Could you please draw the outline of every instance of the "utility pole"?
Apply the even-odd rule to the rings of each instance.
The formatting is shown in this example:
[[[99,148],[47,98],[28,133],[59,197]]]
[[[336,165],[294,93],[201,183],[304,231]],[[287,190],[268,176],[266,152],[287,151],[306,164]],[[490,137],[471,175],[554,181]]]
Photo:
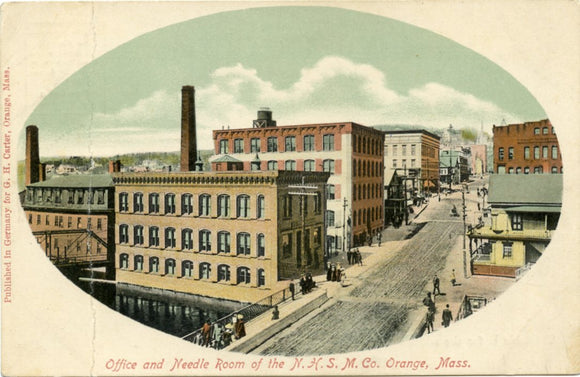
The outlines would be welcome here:
[[[448,170],[449,176],[449,189],[451,192],[452,188],[452,171],[453,173],[452,164],[452,148],[453,150],[452,144],[453,146],[452,137],[452,126],[450,123],[449,128],[449,135],[450,139],[449,152],[449,168],[448,166],[449,172]]]

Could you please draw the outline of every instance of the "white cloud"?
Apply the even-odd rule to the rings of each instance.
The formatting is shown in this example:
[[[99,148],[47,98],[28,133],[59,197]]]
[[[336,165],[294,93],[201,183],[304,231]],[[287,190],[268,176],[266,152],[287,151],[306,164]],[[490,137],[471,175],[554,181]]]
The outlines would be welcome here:
[[[196,87],[196,109],[198,144],[200,149],[213,149],[212,130],[228,126],[232,128],[250,128],[258,108],[266,106],[270,107],[279,125],[329,122],[352,121],[365,125],[390,124],[418,124],[430,127],[445,128],[452,123],[456,128],[471,127],[479,129],[481,123],[488,126],[505,118],[508,123],[521,120],[492,103],[433,81],[404,93],[398,93],[388,87],[388,81],[383,72],[370,65],[357,63],[342,57],[330,56],[322,59],[312,66],[301,70],[299,79],[287,88],[276,88],[273,83],[262,78],[255,69],[245,67],[241,64],[216,69],[211,75],[212,82],[204,87]],[[105,148],[116,153],[155,150],[179,151],[180,117],[180,94],[158,91],[126,108],[112,114],[98,113],[87,121],[91,134],[91,146],[96,156]]]

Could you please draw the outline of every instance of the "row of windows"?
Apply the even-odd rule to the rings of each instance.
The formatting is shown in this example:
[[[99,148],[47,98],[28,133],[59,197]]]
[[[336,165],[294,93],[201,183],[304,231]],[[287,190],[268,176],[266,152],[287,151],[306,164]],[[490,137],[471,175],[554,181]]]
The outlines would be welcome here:
[[[548,127],[544,127],[541,129],[541,133],[544,135],[545,135],[549,134],[549,130]],[[534,128],[534,135],[540,135],[540,129],[541,128],[538,127]],[[552,133],[555,134],[555,130],[556,129],[552,128]]]
[[[541,147],[536,145],[533,150],[533,159],[547,159],[551,157],[551,159],[558,159],[558,146],[551,146],[551,156],[549,146],[545,146]],[[501,162],[505,157],[505,149],[501,146],[498,150],[498,158]],[[507,157],[510,161],[515,158],[514,151],[514,147],[508,147],[508,153]],[[530,152],[531,150],[529,146],[524,147],[523,159],[530,159]]]
[[[322,202],[321,195],[318,191],[315,195],[310,196],[310,195],[297,198],[296,199],[299,205],[300,215],[307,216],[311,207],[310,200],[311,197],[313,202],[313,207],[314,213],[320,213],[322,208]],[[282,205],[283,217],[287,218],[292,217],[293,213],[293,209],[294,197],[290,195],[285,195],[283,201]],[[334,199],[335,195],[334,186],[328,188],[327,195],[327,199]]]
[[[507,172],[509,174],[522,174],[530,174],[530,167],[525,167],[524,166],[523,171],[521,167],[515,167],[517,168],[510,167]],[[557,168],[559,167],[553,166],[550,172],[553,174],[563,173],[563,167]],[[542,166],[537,166],[533,168],[533,173],[536,174],[542,174],[544,173],[543,168]],[[498,166],[498,174],[504,174],[506,173],[505,168],[505,166]]]
[[[398,163],[397,159],[393,159],[392,162],[392,168],[394,169],[398,168]],[[411,159],[409,168],[415,168],[416,166],[416,161],[415,159]],[[403,168],[407,168],[407,161],[406,159],[402,159],[401,162],[401,167]]]
[[[233,153],[257,153],[262,152],[262,138],[250,138],[250,151],[244,151],[244,139],[234,139],[233,144]],[[322,151],[335,151],[335,145],[334,134],[325,134],[323,136]],[[315,135],[303,135],[303,151],[315,151],[316,146],[315,141]],[[296,151],[296,136],[286,136],[284,139],[284,151],[289,152]],[[273,136],[266,139],[266,152],[278,152],[278,137]],[[219,143],[219,154],[228,154],[230,144],[228,139],[221,139]]]
[[[356,135],[353,135],[353,148],[355,153],[370,154],[380,156],[382,151],[383,146],[382,140],[379,140],[365,137]]]
[[[251,255],[251,237],[249,233],[241,232],[236,235],[236,255]],[[214,249],[219,253],[230,253],[231,249],[231,236],[230,232],[220,230],[217,234],[217,248]],[[192,251],[194,248],[194,230],[187,228],[181,230],[181,244],[178,250],[187,251]],[[212,251],[212,236],[211,231],[204,229],[198,231],[198,251]],[[164,237],[163,242],[164,248],[173,249],[177,249],[176,238],[176,229],[172,227],[166,227],[163,233]],[[148,229],[148,247],[160,247],[160,229],[156,226],[150,226]],[[133,240],[132,244],[135,246],[141,246],[145,245],[144,226],[136,224],[133,228]],[[256,237],[256,253],[257,257],[265,257],[265,238],[264,234],[260,233]],[[122,223],[119,227],[119,244],[129,244],[129,225]]]
[[[64,228],[64,216],[60,215],[56,215],[52,216],[47,214],[45,217],[45,225],[48,226],[52,225],[56,227]],[[82,225],[82,217],[77,217],[73,220],[73,216],[67,216],[67,228],[73,228],[73,223],[77,229],[80,229]],[[97,218],[96,229],[101,231],[103,228],[103,223],[101,218]],[[86,229],[92,229],[93,223],[92,218],[88,217],[87,220]],[[36,218],[36,225],[40,225],[42,222],[42,215],[37,213]],[[33,214],[30,213],[28,216],[28,220],[29,224],[33,224]],[[51,222],[51,218],[54,220]]]
[[[364,161],[354,159],[353,162],[353,176],[370,177],[378,177],[381,175],[382,167],[382,162]]]
[[[141,254],[134,257],[133,271],[142,272],[146,271],[155,274],[160,274],[160,262],[158,257],[150,257],[146,269],[144,265],[144,258]],[[251,281],[251,271],[249,267],[242,266],[236,268],[236,284],[249,284]],[[217,282],[231,282],[231,266],[224,264],[217,264]],[[186,278],[194,278],[194,263],[188,259],[181,262],[181,270],[178,276]],[[211,278],[212,264],[203,261],[199,266],[197,273],[198,279],[208,280]],[[170,258],[165,260],[164,270],[164,275],[177,276],[177,264],[175,259]],[[119,257],[119,265],[120,269],[129,270],[129,255],[123,252]],[[265,269],[257,269],[258,286],[265,285]]]
[[[72,245],[74,243],[77,257],[81,252],[82,245],[84,245],[84,250],[86,255],[91,255],[93,251],[91,242],[87,242],[75,241],[71,242],[67,240],[63,240],[64,244],[62,254],[65,258],[68,252],[72,251]],[[37,240],[39,244],[44,243],[46,246],[46,250],[48,254],[50,254],[51,246],[57,254],[61,252],[59,242],[59,238],[52,236],[53,244],[51,245],[50,241],[38,239]],[[95,250],[97,255],[101,254],[103,250],[101,245],[99,242],[95,242]]]
[[[250,204],[250,196],[244,194],[236,196],[236,218],[247,218],[251,217]],[[223,194],[217,196],[217,209],[219,217],[231,217],[231,202],[230,195]],[[211,195],[207,194],[200,194],[198,200],[197,216],[210,216],[211,212]],[[181,215],[187,215],[194,214],[193,194],[181,194]],[[176,214],[176,195],[172,193],[168,193],[164,195],[164,214]],[[148,196],[148,213],[160,213],[160,194],[151,192]],[[144,213],[144,202],[143,193],[133,193],[133,213]],[[260,219],[265,217],[265,197],[258,194],[256,202],[256,218]],[[119,212],[129,212],[129,194],[125,192],[119,193]]]
[[[381,184],[367,184],[369,185],[363,184],[365,185],[353,185],[353,200],[362,200],[380,198],[382,189],[381,188]]]
[[[63,189],[41,188],[35,188],[33,189],[28,189],[26,195],[26,199],[28,202],[41,203],[51,203],[60,204],[64,201],[68,204],[95,204],[102,205],[105,201],[105,190],[101,189],[96,190],[82,189]]]
[[[415,156],[416,154],[416,144],[411,144],[409,149],[408,147],[406,144],[400,145],[400,149],[402,157],[407,155],[408,148],[411,156]],[[398,156],[399,150],[399,145],[395,145],[397,144],[391,146],[391,152],[392,156]],[[389,146],[385,144],[384,150],[385,156],[388,156],[389,152]]]
[[[367,223],[367,216],[371,223],[380,218],[382,218],[382,213],[381,206],[377,206],[369,209],[362,209],[354,212],[353,217],[353,227],[364,225],[371,225]]]

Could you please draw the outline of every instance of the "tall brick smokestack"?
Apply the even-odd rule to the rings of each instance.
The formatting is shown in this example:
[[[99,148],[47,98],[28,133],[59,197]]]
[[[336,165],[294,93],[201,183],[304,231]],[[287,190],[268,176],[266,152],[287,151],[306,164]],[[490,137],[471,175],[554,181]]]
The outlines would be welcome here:
[[[38,133],[38,129],[35,125],[30,125],[26,127],[26,144],[25,171],[25,185],[30,185],[30,184],[38,182],[40,177],[40,165],[39,152]]]
[[[181,154],[180,169],[182,172],[189,171],[195,171],[195,164],[197,157],[196,130],[195,105],[195,97],[194,99],[195,90],[193,86],[182,86],[182,105],[181,128]]]

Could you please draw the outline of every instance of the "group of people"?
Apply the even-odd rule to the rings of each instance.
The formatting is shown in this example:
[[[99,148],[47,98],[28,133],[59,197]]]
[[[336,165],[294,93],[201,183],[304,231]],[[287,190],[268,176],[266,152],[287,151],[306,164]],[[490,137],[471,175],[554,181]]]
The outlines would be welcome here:
[[[312,290],[316,285],[316,284],[313,279],[311,273],[307,273],[301,277],[299,284],[300,284],[301,292],[303,295],[312,291]]]
[[[351,265],[358,264],[362,266],[362,256],[359,249],[355,248],[347,251],[347,256],[348,264]]]
[[[436,311],[436,307],[434,299],[437,295],[441,295],[440,286],[440,280],[438,276],[434,274],[433,281],[433,292],[427,292],[427,296],[423,300],[423,305],[427,306],[427,311],[425,319],[425,326],[429,334],[434,330],[433,325],[434,320]],[[448,327],[453,319],[452,313],[449,308],[449,304],[446,304],[446,308],[442,312],[442,324],[444,327]],[[453,269],[450,277],[450,281],[452,286],[456,286],[455,270]]]
[[[245,326],[242,314],[233,314],[231,321],[224,325],[218,321],[214,322],[210,325],[209,321],[205,321],[201,329],[195,335],[193,342],[194,343],[201,346],[214,348],[219,350],[230,345],[234,339],[240,339],[246,335]]]
[[[345,269],[341,267],[341,265],[340,264],[336,265],[332,262],[327,269],[327,278],[326,276],[327,281],[331,281],[340,282],[344,285],[345,280],[346,278]]]

